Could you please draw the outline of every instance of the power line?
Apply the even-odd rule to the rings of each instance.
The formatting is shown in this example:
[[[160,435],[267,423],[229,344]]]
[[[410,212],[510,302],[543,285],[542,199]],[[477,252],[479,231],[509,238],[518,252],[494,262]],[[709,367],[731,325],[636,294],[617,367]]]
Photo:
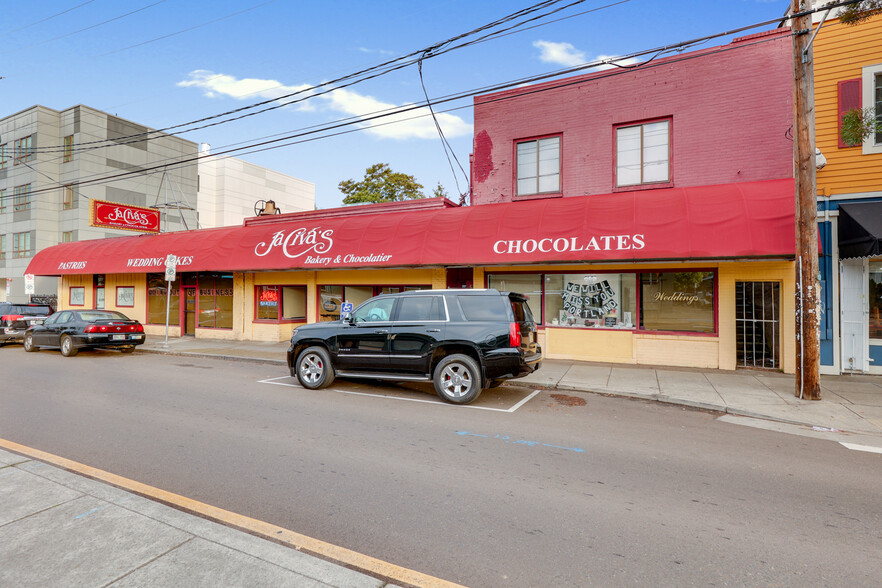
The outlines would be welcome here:
[[[147,140],[154,134],[176,135],[230,122],[286,106],[345,87],[384,75],[416,63],[425,56],[432,57],[472,44],[467,43],[440,51],[440,49],[456,41],[533,13],[546,7],[562,2],[564,0],[545,0],[467,32],[371,67],[284,95],[221,113],[160,129],[119,137],[110,142],[106,140],[88,142],[76,144],[76,148],[80,150],[86,145],[101,143],[102,147],[122,143],[125,139]],[[219,122],[170,133],[166,132],[260,107],[269,104],[275,105],[265,109]],[[319,89],[331,87],[319,93],[283,103],[279,101]],[[63,151],[63,145],[36,148],[34,152],[44,152]],[[587,0],[576,0],[563,8],[585,2]],[[549,13],[532,18],[529,22],[560,10],[556,9]],[[341,86],[334,85],[353,79],[357,80]],[[368,76],[372,72],[379,72]]]
[[[282,137],[222,151],[208,155],[199,155],[175,161],[170,159],[138,170],[80,180],[77,184],[84,185],[113,182],[119,179],[166,168],[193,164],[204,158],[236,153],[240,155],[269,150],[371,128],[366,127],[328,134],[333,131],[355,124],[368,122],[425,108],[424,103],[383,110],[368,117],[353,117]],[[697,53],[674,56],[659,62],[647,62],[642,67],[648,69],[710,56],[730,51],[738,50],[789,37],[794,33],[781,33],[781,34],[735,45],[728,45],[710,49]],[[615,69],[595,74],[588,78],[581,76],[575,79],[568,79],[533,89],[524,89],[516,94],[496,97],[483,102],[488,103],[512,99],[624,74],[632,70]],[[538,75],[531,78],[524,78],[495,85],[446,96],[432,101],[432,105],[443,104],[482,94],[496,92],[519,86],[525,83],[542,81],[551,76],[558,77],[560,73]],[[572,72],[607,64],[607,60],[598,60],[592,63],[564,70]],[[466,105],[442,111],[447,112],[471,107]],[[46,192],[52,189],[42,189],[31,192],[36,193]],[[326,133],[316,137],[311,136],[319,133]]]
[[[58,40],[72,36],[101,26],[132,15],[150,8],[166,1],[167,0],[158,0],[158,1],[127,13],[66,34],[33,44],[3,52],[0,55],[4,55],[46,44]]]
[[[260,4],[217,18],[168,34],[145,41],[114,50],[98,55],[98,57],[103,57],[138,47],[146,45],[175,36],[187,32],[233,17],[256,9],[275,2],[277,0],[269,0]]]
[[[5,36],[24,30],[75,10],[90,3],[94,2],[94,0],[87,0],[87,1],[60,12],[54,14],[24,26],[0,34],[0,37]]]

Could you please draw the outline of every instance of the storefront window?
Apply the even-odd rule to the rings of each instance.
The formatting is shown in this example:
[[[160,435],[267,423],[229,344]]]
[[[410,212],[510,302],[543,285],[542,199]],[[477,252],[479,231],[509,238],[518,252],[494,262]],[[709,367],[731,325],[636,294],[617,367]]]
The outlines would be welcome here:
[[[208,273],[200,273],[197,278],[198,282],[198,327],[232,329],[233,317],[233,278],[232,274]]]
[[[541,324],[542,320],[542,274],[492,274],[488,276],[488,287],[494,289],[501,291],[507,291],[520,293],[528,297],[527,303],[533,316],[537,322]]]
[[[256,286],[256,292],[257,309],[256,314],[257,320],[287,321],[306,320],[306,286]]]
[[[882,262],[875,261],[871,261],[869,265],[869,288],[868,292],[869,304],[869,339],[882,339]]]
[[[713,272],[669,272],[665,273],[641,273],[641,328],[649,330],[710,333],[715,332],[714,317],[714,282],[715,276]]]
[[[430,286],[417,285],[413,286],[339,286],[325,285],[319,287],[319,321],[331,321],[340,319],[340,312],[343,302],[352,303],[353,307],[357,307],[362,303],[377,295],[412,290],[430,289]]]
[[[148,324],[166,324],[166,316],[167,284],[164,273],[147,274],[147,293],[148,307],[147,320]],[[171,282],[171,294],[169,310],[169,325],[179,325],[179,282]]]
[[[636,274],[546,274],[545,281],[544,325],[549,326],[559,326],[630,329],[634,327],[636,319]]]

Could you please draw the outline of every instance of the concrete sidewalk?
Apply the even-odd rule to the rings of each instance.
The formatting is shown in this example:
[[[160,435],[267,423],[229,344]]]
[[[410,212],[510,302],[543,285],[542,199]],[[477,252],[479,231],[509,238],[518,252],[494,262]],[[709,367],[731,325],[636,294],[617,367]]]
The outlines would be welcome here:
[[[801,400],[794,395],[795,381],[794,376],[771,372],[742,370],[734,371],[613,365],[562,360],[545,360],[540,370],[528,377],[507,382],[506,386],[526,386],[639,398],[798,425],[882,437],[882,377],[853,375],[821,377],[822,401]],[[166,348],[162,337],[149,337],[139,351],[267,362],[280,365],[285,373],[287,342],[276,343],[198,339],[191,337],[170,339]]]
[[[233,586],[350,587],[378,588],[391,585],[381,580],[225,525],[219,524],[50,464],[0,449],[0,586],[96,586],[204,587]]]

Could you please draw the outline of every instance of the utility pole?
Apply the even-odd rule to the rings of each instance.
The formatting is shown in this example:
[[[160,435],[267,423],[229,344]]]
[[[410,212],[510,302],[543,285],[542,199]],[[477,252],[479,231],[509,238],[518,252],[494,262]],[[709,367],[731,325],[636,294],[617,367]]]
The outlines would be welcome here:
[[[813,63],[811,44],[812,19],[811,14],[790,18],[793,34],[795,92],[794,97],[794,140],[796,235],[796,373],[795,397],[820,401],[819,313],[820,309],[816,183],[815,152],[815,129]],[[792,0],[791,15],[811,10],[811,0]]]

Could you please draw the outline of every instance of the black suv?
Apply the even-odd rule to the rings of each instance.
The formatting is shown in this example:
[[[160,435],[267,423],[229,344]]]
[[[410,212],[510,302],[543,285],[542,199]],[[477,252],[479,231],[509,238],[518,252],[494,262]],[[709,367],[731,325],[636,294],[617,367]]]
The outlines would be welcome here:
[[[52,307],[45,304],[17,304],[4,302],[0,304],[0,346],[10,342],[21,342],[26,329],[38,320],[44,319],[53,313]]]
[[[541,367],[541,350],[536,341],[536,326],[524,296],[516,293],[469,289],[465,290],[419,290],[379,296],[368,300],[338,321],[309,324],[299,327],[293,332],[286,359],[291,373],[305,388],[318,389],[330,385],[336,377],[380,379],[394,381],[433,381],[436,393],[450,403],[464,404],[474,401],[484,388],[498,386],[503,380],[526,376]]]

